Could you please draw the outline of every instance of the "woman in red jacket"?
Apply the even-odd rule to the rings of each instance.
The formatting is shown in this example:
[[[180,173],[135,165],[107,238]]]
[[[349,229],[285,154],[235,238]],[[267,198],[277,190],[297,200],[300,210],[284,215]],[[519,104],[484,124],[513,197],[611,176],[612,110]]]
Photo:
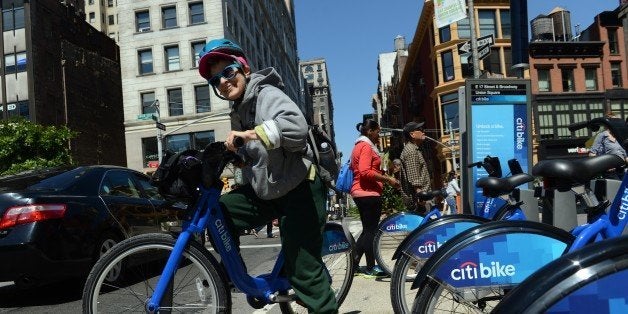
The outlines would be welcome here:
[[[370,118],[361,123],[356,124],[356,128],[361,134],[356,140],[351,156],[351,167],[354,173],[354,178],[350,193],[358,209],[363,229],[356,243],[356,265],[359,265],[363,253],[366,258],[366,267],[359,267],[358,272],[373,276],[383,276],[386,274],[375,263],[373,248],[373,243],[382,210],[382,200],[383,182],[387,182],[394,187],[399,187],[399,183],[394,177],[386,176],[380,168],[381,162],[380,152],[374,143],[378,143],[380,128],[379,124]]]

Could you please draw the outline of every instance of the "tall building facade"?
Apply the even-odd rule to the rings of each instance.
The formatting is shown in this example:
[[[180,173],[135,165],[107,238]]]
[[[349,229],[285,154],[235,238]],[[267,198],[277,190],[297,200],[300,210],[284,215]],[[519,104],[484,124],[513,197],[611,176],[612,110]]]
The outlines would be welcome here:
[[[404,124],[410,121],[425,122],[427,135],[446,143],[450,135],[449,128],[458,129],[459,119],[458,88],[465,85],[466,78],[473,78],[473,66],[469,53],[459,49],[458,45],[469,41],[471,37],[471,30],[469,17],[441,28],[435,26],[434,1],[425,1],[412,42],[409,46],[407,60],[396,87],[396,99],[401,105],[399,114],[403,117]],[[480,61],[479,67],[483,77],[516,77],[512,68],[510,2],[506,0],[475,0],[474,5],[474,18],[476,37],[493,35],[494,43],[490,48],[490,53]],[[443,174],[453,169],[453,163],[451,151],[426,141],[423,146],[425,156],[433,176],[433,183],[438,184]],[[388,110],[393,110],[394,106],[388,106]]]
[[[628,80],[626,66],[625,30],[618,10],[602,12],[595,17],[593,23],[581,33],[578,41],[539,41],[530,43],[530,73],[532,84],[534,123],[538,141],[538,159],[565,158],[575,158],[589,155],[584,143],[593,135],[589,129],[578,130],[575,134],[568,130],[569,124],[585,121],[611,113],[623,119],[628,118]]]
[[[304,79],[303,81],[304,89],[308,92],[304,92],[304,98],[309,97],[305,101],[306,104],[311,104],[311,114],[310,123],[319,126],[328,133],[333,140],[335,140],[335,133],[333,123],[334,119],[333,112],[333,105],[326,62],[325,59],[319,58],[317,59],[302,61],[299,64]],[[306,114],[310,111],[306,109]]]
[[[176,151],[192,148],[200,149],[210,142],[224,139],[231,128],[229,117],[231,103],[216,96],[209,85],[198,73],[198,53],[209,40],[225,37],[234,40],[245,50],[253,71],[271,66],[275,67],[283,79],[286,93],[293,99],[298,99],[300,93],[294,15],[291,1],[278,0],[262,1],[224,1],[216,0],[188,1],[180,0],[167,3],[155,0],[143,1],[117,0],[118,31],[121,61],[127,158],[129,168],[147,171],[158,164],[158,136],[162,139],[163,148]],[[158,116],[163,130],[157,128],[152,116]]]
[[[0,96],[3,119],[20,116],[40,125],[64,125],[79,134],[68,144],[74,161],[80,164],[103,164],[126,165],[122,111],[122,95],[119,53],[116,43],[84,22],[83,1],[67,1],[47,0],[37,1],[7,0],[2,2],[2,36],[0,42],[4,57],[0,74]]]

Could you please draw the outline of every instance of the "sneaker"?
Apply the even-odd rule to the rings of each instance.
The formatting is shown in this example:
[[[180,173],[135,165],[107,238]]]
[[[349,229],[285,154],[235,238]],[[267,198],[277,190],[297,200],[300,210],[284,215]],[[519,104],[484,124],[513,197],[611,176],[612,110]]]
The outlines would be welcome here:
[[[387,274],[380,268],[381,267],[375,266],[369,270],[368,269],[363,273],[365,278],[378,278],[387,277]]]

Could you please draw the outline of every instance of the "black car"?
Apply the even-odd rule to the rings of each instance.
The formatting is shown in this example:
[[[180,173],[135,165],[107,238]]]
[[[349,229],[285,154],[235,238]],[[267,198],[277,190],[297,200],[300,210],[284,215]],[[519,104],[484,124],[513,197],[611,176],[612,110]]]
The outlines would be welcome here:
[[[134,235],[153,232],[171,232],[170,228],[180,226],[180,219],[185,213],[185,205],[167,203],[150,183],[150,178],[142,173],[126,168],[113,166],[83,166],[69,169],[49,169],[0,179],[0,282],[12,281],[19,287],[28,287],[86,275],[98,258],[115,244]]]

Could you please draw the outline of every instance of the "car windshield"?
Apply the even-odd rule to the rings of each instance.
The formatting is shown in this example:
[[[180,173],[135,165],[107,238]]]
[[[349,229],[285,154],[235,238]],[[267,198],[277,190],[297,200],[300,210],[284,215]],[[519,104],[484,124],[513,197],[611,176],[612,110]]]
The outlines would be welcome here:
[[[56,191],[65,189],[73,183],[75,179],[86,173],[87,169],[83,167],[79,167],[68,171],[68,168],[59,168],[39,170],[6,177],[0,179],[0,191],[17,190],[40,190]]]

